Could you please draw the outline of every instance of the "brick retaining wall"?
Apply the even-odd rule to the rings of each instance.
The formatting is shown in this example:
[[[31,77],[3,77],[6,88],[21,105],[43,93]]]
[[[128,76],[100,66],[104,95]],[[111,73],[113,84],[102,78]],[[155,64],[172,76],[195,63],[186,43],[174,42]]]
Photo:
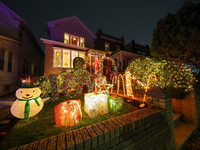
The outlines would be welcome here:
[[[120,149],[118,150],[125,149],[135,149],[140,150],[150,149],[154,150],[159,149],[167,149],[171,150],[174,149],[175,145],[173,142],[174,136],[172,128],[170,127],[172,123],[166,116],[166,110],[161,110],[157,108],[147,108],[140,110],[120,116],[104,121],[84,127],[48,138],[18,147],[18,149],[58,149],[83,150],[96,149],[94,150],[111,149]],[[17,149],[16,147],[12,150]]]
[[[195,89],[192,91],[191,91],[189,95],[187,95],[185,99],[178,99],[172,98],[172,102],[173,110],[174,112],[178,112],[183,114],[183,120],[187,122],[189,122],[195,124],[200,124],[200,95],[199,97],[200,91],[200,86],[196,85]]]

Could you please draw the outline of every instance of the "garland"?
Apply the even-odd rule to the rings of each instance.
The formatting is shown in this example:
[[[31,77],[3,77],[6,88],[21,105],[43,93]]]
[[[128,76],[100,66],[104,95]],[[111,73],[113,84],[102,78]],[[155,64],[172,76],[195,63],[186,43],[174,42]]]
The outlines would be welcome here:
[[[56,76],[55,74],[51,74],[47,77],[49,77],[51,85],[52,94],[52,98],[46,102],[57,101],[59,98],[59,94],[57,85]]]

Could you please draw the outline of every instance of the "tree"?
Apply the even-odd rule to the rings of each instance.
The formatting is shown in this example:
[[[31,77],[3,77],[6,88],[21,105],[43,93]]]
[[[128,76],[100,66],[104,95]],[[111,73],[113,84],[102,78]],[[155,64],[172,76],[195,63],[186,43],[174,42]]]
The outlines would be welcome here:
[[[196,66],[200,69],[200,3],[185,2],[182,7],[178,10],[176,14],[169,14],[165,17],[157,22],[157,27],[153,32],[152,36],[153,35],[151,47],[150,51],[152,56],[163,59],[163,58],[167,59],[176,60],[182,63],[183,63]]]

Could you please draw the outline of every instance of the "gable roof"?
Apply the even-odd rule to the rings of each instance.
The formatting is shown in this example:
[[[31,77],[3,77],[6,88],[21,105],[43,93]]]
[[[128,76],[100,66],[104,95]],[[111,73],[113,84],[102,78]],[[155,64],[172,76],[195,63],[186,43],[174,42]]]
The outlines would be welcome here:
[[[54,28],[55,27],[55,23],[56,24],[68,21],[74,19],[85,29],[86,29],[91,36],[92,38],[96,39],[97,38],[95,34],[80,20],[77,16],[74,16],[70,17],[61,19],[48,22],[47,23],[48,28]]]

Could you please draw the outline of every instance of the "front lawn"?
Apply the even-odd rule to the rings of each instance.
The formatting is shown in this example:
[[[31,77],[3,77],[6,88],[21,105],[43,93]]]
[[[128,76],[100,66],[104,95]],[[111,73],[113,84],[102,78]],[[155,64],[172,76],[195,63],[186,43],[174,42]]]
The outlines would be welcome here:
[[[124,110],[122,110],[118,112],[112,113],[114,112],[109,112],[109,113],[92,119],[85,113],[83,103],[84,105],[84,93],[77,98],[74,99],[81,99],[82,111],[82,117],[76,125],[77,126],[71,127],[63,127],[55,126],[54,106],[55,106],[64,101],[68,99],[64,96],[60,96],[58,101],[47,103],[44,106],[40,113],[35,116],[28,119],[27,121],[23,120],[19,120],[2,142],[0,144],[1,150],[6,149],[8,149],[22,145],[36,141],[52,136],[57,135],[61,133],[65,133],[72,130],[86,126],[92,124],[114,117],[133,111],[137,109],[135,106],[125,103],[124,104]]]

